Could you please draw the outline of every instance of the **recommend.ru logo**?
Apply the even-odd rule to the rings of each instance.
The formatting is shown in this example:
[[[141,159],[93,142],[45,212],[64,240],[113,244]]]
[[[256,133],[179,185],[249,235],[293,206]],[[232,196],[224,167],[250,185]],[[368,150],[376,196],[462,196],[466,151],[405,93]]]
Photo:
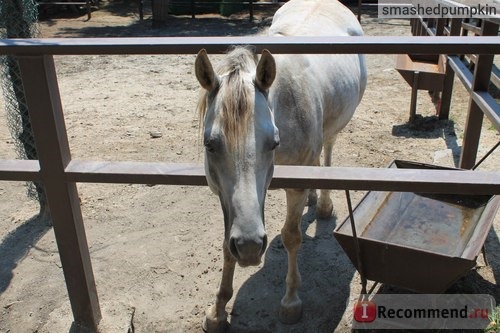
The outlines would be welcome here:
[[[490,317],[496,306],[496,302],[491,295],[479,294],[376,294],[369,299],[367,295],[362,295],[359,300],[355,303],[353,311],[353,329],[485,329],[490,324]]]

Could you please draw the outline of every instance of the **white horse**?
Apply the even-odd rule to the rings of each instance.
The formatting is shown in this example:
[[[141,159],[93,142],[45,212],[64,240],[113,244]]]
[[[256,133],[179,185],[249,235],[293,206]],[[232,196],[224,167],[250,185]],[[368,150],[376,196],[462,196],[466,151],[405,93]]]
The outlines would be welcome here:
[[[273,173],[274,164],[303,165],[320,165],[320,154],[324,147],[324,166],[331,166],[332,147],[338,132],[348,123],[361,99],[366,85],[366,71],[364,55],[285,55],[273,56],[265,49],[259,59],[249,48],[238,47],[231,51],[214,70],[205,50],[199,51],[195,64],[196,77],[205,91],[198,106],[203,127],[206,177],[211,190],[219,196],[224,216],[225,234],[223,245],[224,259],[222,279],[214,304],[207,312],[203,328],[208,331],[223,331],[227,324],[226,305],[233,293],[232,281],[236,262],[241,266],[258,265],[267,246],[267,238],[264,227],[264,201]],[[363,34],[362,28],[351,11],[335,0],[291,0],[276,12],[268,34],[275,36],[358,36]],[[288,270],[286,280],[286,292],[281,301],[280,320],[285,323],[294,323],[301,319],[302,303],[297,293],[301,280],[296,257],[302,238],[299,225],[308,194],[311,202],[316,200],[314,191],[286,189],[287,215],[281,232],[283,243],[288,253]],[[331,215],[333,206],[328,191],[322,190],[317,205],[317,215],[324,218]]]

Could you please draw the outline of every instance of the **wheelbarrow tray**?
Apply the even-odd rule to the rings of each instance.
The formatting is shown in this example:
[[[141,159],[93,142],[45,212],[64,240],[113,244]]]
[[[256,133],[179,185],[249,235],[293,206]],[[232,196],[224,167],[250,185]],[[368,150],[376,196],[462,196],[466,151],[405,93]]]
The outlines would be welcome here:
[[[369,191],[353,210],[357,237],[359,241],[364,274],[367,279],[397,286],[423,293],[442,293],[460,277],[466,274],[475,264],[493,222],[500,203],[499,197],[488,195],[427,194],[422,193]],[[349,216],[334,230],[334,235],[358,271],[359,267],[356,253],[355,240],[353,236]],[[394,168],[429,169],[439,169],[458,170],[407,161],[394,160],[389,167]]]

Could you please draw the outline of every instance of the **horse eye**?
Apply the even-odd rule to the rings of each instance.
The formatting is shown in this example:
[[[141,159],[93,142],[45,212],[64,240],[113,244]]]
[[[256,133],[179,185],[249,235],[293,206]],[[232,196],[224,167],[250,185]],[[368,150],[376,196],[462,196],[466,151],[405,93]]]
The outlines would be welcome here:
[[[204,143],[205,148],[207,152],[212,153],[214,153],[218,151],[221,143],[220,144],[220,140],[217,139],[212,137],[213,138],[206,139]]]
[[[210,153],[214,153],[215,152],[215,148],[213,143],[212,141],[208,141],[204,143],[206,151]]]

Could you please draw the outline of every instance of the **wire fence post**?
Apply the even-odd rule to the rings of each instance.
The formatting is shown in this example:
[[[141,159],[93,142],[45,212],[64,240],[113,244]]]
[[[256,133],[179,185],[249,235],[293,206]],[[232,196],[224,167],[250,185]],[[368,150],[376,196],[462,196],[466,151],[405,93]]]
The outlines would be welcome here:
[[[22,159],[37,160],[38,155],[34,138],[25,94],[18,62],[13,56],[8,55],[0,57],[0,71],[7,118],[7,123],[14,141],[18,156]],[[0,38],[33,38],[39,35],[37,20],[38,7],[34,0],[2,0],[0,3]],[[49,212],[44,187],[40,182],[28,182],[27,187],[28,197],[38,201],[40,205],[40,216],[49,217]]]

